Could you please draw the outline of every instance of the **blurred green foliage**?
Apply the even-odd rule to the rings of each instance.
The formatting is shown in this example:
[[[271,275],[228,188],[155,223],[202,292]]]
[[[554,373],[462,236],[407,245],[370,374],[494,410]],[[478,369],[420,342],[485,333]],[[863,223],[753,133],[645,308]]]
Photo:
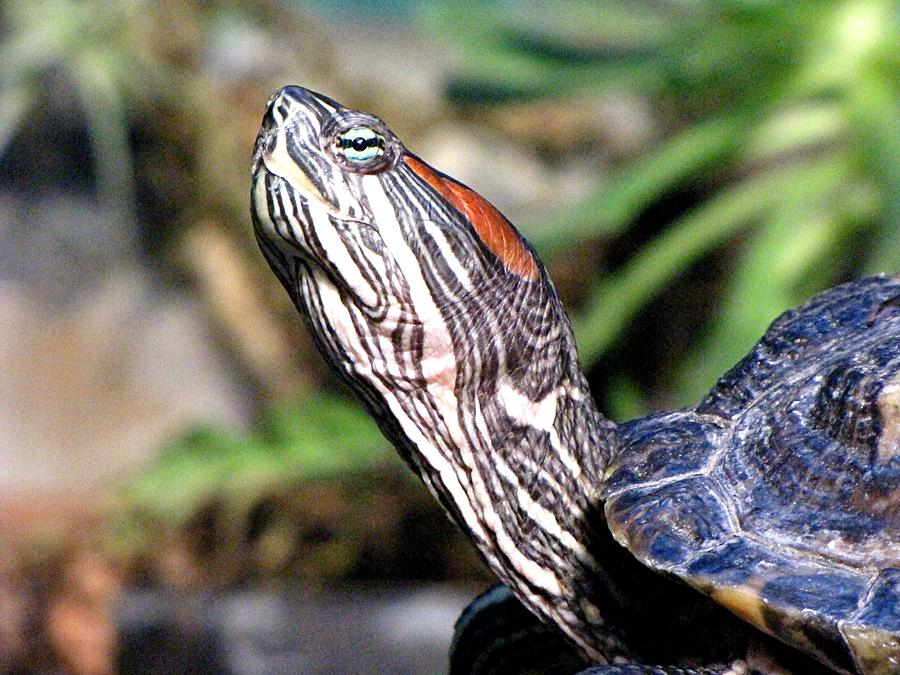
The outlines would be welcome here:
[[[697,260],[724,245],[733,258],[722,264],[728,271],[716,315],[687,359],[675,369],[672,399],[681,405],[693,402],[751,346],[778,313],[807,299],[814,291],[862,273],[897,270],[900,264],[900,37],[896,5],[889,0],[707,0],[655,2],[608,0],[600,2],[539,3],[435,2],[423,19],[432,34],[459,49],[464,64],[449,89],[462,104],[510,106],[529,99],[548,99],[562,105],[577,97],[630,93],[646,96],[674,123],[648,153],[620,166],[612,180],[604,179],[581,200],[521,224],[533,242],[551,261],[580,243],[620,237],[649,206],[687,185],[706,194],[697,205],[668,222],[616,269],[603,269],[586,278],[588,303],[574,321],[583,360],[588,367],[607,351],[645,306]],[[626,384],[614,403],[620,414],[636,414],[642,409],[634,388]]]
[[[233,433],[214,426],[202,427],[163,449],[156,461],[125,487],[126,499],[137,512],[177,525],[183,524],[204,505],[216,500],[238,506],[238,511],[246,511],[254,505],[261,494],[271,493],[286,484],[333,479],[349,472],[366,470],[392,456],[391,452],[370,418],[358,406],[338,397],[323,395],[306,399],[299,405],[281,406],[268,411],[254,431],[244,434]]]
[[[138,102],[165,98],[178,99],[177,74],[155,55],[139,32],[140,26],[153,15],[142,2],[109,0],[82,2],[74,0],[35,0],[7,3],[3,10],[5,29],[0,51],[0,154],[31,111],[46,96],[47,76],[60,74],[72,88],[77,98],[71,102],[73,113],[83,113],[92,143],[99,199],[123,222],[134,222],[134,175],[128,137],[129,131],[128,106]]]

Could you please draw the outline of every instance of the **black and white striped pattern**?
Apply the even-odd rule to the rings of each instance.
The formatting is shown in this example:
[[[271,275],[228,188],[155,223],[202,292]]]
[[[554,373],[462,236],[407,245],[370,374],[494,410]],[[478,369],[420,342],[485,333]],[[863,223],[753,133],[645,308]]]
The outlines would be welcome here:
[[[614,446],[616,429],[597,414],[581,372],[567,319],[543,267],[533,280],[509,271],[482,241],[468,219],[403,161],[409,154],[378,118],[345,109],[330,99],[294,86],[279,91],[270,101],[254,153],[251,198],[257,238],[267,260],[309,322],[317,344],[330,366],[350,384],[399,451],[475,544],[489,565],[532,611],[557,624],[596,660],[609,660],[621,651],[597,606],[610,602],[612,591],[587,546],[593,536],[586,518],[596,507],[593,491]],[[350,124],[367,124],[386,137],[385,161],[376,172],[359,172],[342,164],[331,149],[332,134]]]

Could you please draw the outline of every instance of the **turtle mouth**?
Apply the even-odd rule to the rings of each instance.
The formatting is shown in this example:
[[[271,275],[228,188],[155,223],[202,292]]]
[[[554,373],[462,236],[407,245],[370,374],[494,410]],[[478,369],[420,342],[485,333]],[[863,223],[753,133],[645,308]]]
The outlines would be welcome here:
[[[315,174],[301,155],[300,157],[288,151],[290,140],[289,135],[282,129],[274,129],[267,138],[263,139],[263,146],[259,156],[256,172],[265,172],[286,182],[296,198],[307,204],[322,207],[337,215],[346,215],[341,213],[325,184],[312,178]]]
[[[316,167],[323,162],[317,160],[319,153],[318,129],[320,125],[315,108],[306,100],[311,95],[300,87],[289,87],[276,92],[268,104],[256,142],[253,160],[253,175],[258,177],[265,173],[285,181],[295,198],[314,208],[323,208],[335,215],[346,216],[339,207],[337,198],[328,187],[326,172]]]

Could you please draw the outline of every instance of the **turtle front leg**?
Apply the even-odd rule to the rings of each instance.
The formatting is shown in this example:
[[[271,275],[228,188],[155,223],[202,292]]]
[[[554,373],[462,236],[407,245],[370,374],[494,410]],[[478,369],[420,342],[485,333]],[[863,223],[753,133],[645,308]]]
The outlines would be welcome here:
[[[714,666],[698,668],[686,668],[675,666],[658,666],[631,664],[600,666],[595,666],[582,671],[577,675],[752,675],[757,672],[749,669],[745,662],[741,660],[728,665]]]
[[[456,624],[449,657],[449,675],[504,675],[530,673],[545,675],[571,675],[591,666],[590,662],[560,630],[539,620],[503,585],[496,585],[477,598],[463,611]],[[613,653],[621,653],[621,658],[626,659],[632,654],[620,636],[612,631],[604,640],[605,645],[609,645]]]
[[[608,621],[609,631],[604,637],[604,646],[616,655],[616,664],[593,665],[562,632],[538,619],[503,585],[497,585],[480,595],[463,612],[457,622],[449,656],[449,675],[574,675],[759,675],[824,674],[827,669],[796,654],[791,655],[801,660],[786,666],[782,645],[749,637],[740,653],[744,658],[724,659],[722,663],[710,663],[703,665],[642,665],[624,631]]]
[[[576,674],[579,675],[795,675],[828,675],[818,664],[800,663],[789,667],[779,661],[765,644],[751,641],[745,658],[737,659],[725,664],[714,664],[697,667],[671,666],[632,664],[621,664],[601,666],[593,666]]]

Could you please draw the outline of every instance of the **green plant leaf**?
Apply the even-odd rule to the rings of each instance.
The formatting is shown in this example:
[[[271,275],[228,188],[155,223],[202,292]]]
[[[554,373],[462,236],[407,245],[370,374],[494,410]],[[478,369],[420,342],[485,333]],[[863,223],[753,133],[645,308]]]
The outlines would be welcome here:
[[[748,122],[739,117],[725,116],[704,121],[687,128],[666,141],[622,171],[620,175],[575,204],[542,216],[543,225],[525,223],[522,228],[539,251],[551,258],[581,241],[600,236],[608,237],[618,234],[637,218],[640,213],[669,190],[702,173],[711,171],[739,147]]]
[[[155,463],[140,473],[125,489],[125,500],[138,512],[150,513],[167,521],[178,523],[189,517],[204,503],[216,499],[239,511],[261,494],[293,481],[317,480],[335,477],[344,473],[361,471],[383,461],[393,454],[372,421],[354,404],[332,396],[320,396],[271,412],[256,431],[241,435],[210,427],[199,428],[164,449]]]
[[[850,170],[846,157],[837,156],[810,166],[786,167],[752,178],[722,192],[701,206],[677,220],[664,232],[644,247],[620,270],[595,284],[588,307],[574,322],[582,361],[589,365],[609,346],[642,306],[688,265],[713,247],[722,243],[745,225],[751,224],[771,209],[787,185],[814,194],[828,193],[847,177]]]

